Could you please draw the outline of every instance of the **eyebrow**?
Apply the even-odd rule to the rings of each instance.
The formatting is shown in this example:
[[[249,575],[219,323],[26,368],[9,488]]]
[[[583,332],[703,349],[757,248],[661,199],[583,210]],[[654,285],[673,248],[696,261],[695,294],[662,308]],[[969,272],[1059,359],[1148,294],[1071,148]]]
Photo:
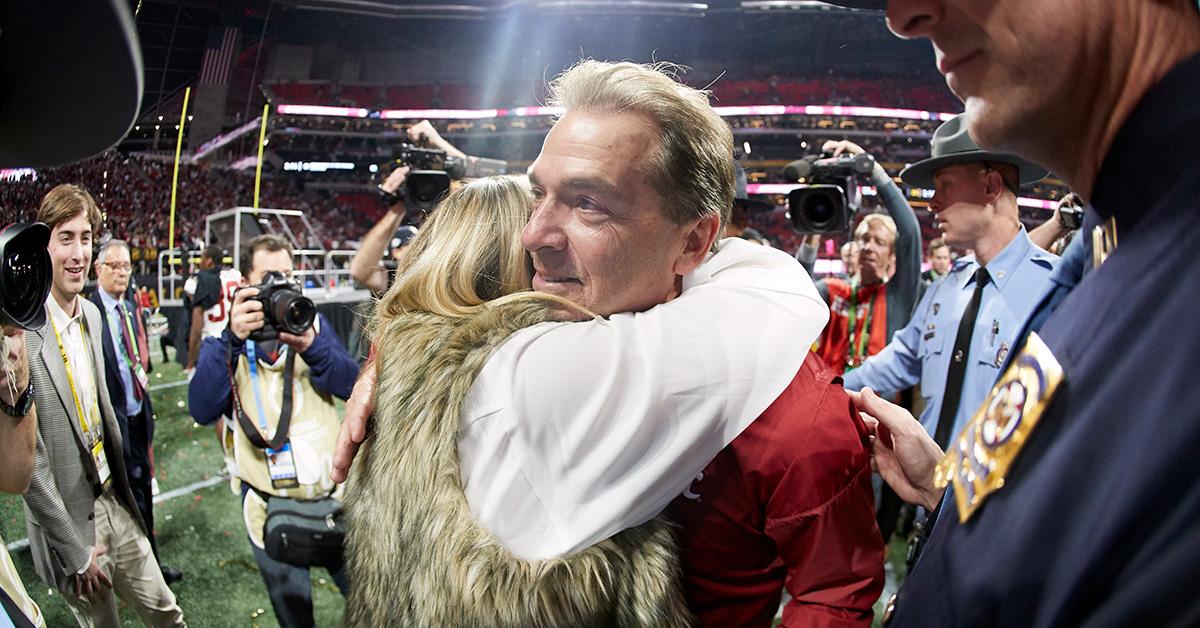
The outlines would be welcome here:
[[[627,202],[627,195],[613,184],[599,177],[577,176],[565,180],[562,186],[568,189],[588,191],[616,199],[622,202]],[[541,181],[534,171],[530,170],[527,175],[532,185],[542,185]]]

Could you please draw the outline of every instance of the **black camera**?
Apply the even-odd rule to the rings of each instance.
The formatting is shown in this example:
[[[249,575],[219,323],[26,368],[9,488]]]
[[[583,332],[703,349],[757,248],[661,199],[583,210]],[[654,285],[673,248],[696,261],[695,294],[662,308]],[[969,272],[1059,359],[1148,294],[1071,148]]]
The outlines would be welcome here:
[[[1075,193],[1070,193],[1061,200],[1058,209],[1058,217],[1060,225],[1065,229],[1069,231],[1074,231],[1080,229],[1083,224],[1085,211],[1082,200]]]
[[[45,303],[50,290],[52,281],[51,262],[47,247],[52,232],[44,223],[15,223],[0,231],[0,324],[7,326],[18,326],[27,330],[34,330],[43,326],[46,319]]]
[[[380,190],[388,204],[394,204],[398,196],[402,196],[408,209],[426,212],[432,209],[449,192],[451,180],[483,177],[506,173],[507,161],[475,157],[461,158],[447,154],[444,150],[422,147],[408,143],[402,143],[394,150],[392,159],[395,164],[410,167],[401,195],[392,195]]]
[[[836,233],[848,231],[854,214],[861,208],[861,198],[858,190],[857,177],[869,175],[875,167],[875,159],[866,153],[857,155],[814,155],[789,163],[783,170],[784,179],[804,184],[788,194],[788,216],[795,230],[805,233]]]
[[[316,309],[312,300],[304,296],[299,285],[290,281],[282,272],[267,272],[262,283],[254,287],[258,289],[258,294],[250,298],[262,302],[264,314],[264,326],[250,334],[249,339],[257,342],[277,338],[279,330],[295,335],[301,335],[311,328],[316,317]]]

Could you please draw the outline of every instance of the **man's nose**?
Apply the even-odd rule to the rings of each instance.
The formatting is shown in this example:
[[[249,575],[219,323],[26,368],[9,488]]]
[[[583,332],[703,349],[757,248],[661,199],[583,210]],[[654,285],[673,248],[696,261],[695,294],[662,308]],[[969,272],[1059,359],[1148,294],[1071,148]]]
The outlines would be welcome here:
[[[941,0],[888,0],[886,18],[889,29],[896,35],[904,39],[913,39],[923,37],[929,37],[934,30],[941,21],[945,12],[945,3]]]
[[[567,218],[567,211],[549,198],[545,198],[535,206],[530,218],[521,233],[521,242],[526,251],[533,252],[539,249],[548,248],[555,250],[565,250],[567,242],[563,228],[563,224]]]

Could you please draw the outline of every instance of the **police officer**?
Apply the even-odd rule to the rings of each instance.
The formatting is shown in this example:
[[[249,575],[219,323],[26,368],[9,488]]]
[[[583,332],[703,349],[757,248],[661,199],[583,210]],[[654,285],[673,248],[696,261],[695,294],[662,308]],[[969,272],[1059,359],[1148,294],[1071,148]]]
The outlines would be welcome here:
[[[929,204],[948,244],[975,252],[954,262],[946,279],[929,287],[907,326],[894,335],[888,347],[845,376],[844,386],[851,391],[869,387],[878,392],[894,393],[920,383],[925,402],[921,423],[943,448],[950,434],[957,433],[991,388],[1022,323],[1032,309],[1057,258],[1032,244],[1018,217],[1017,184],[1029,184],[1046,177],[1046,170],[1015,155],[983,151],[970,139],[961,114],[938,127],[932,140],[932,157],[912,165],[900,174],[908,185],[936,190]]]
[[[903,411],[864,391],[859,408],[880,420],[873,451],[882,476],[904,497],[935,507],[947,487],[945,516],[938,518],[927,548],[894,602],[893,626],[1196,625],[1200,620],[1200,600],[1194,588],[1200,569],[1200,387],[1194,384],[1200,335],[1195,325],[1200,238],[1200,171],[1197,167],[1200,114],[1193,101],[1200,78],[1200,11],[1195,0],[1009,0],[887,0],[888,25],[903,38],[931,38],[948,85],[967,104],[967,127],[982,147],[1015,152],[1049,167],[1091,204],[1083,236],[1091,247],[1091,269],[1074,288],[1055,281],[1017,340],[997,385],[941,458],[933,440]],[[1121,37],[1101,36],[1120,25]]]

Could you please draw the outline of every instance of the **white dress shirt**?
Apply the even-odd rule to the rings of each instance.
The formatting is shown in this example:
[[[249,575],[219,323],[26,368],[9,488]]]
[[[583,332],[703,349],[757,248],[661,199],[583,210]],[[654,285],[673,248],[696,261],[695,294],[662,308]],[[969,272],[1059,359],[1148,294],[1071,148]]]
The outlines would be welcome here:
[[[64,365],[70,374],[87,420],[90,434],[89,438],[95,438],[102,435],[103,425],[94,419],[98,406],[98,396],[93,358],[90,346],[85,345],[83,327],[86,323],[83,316],[82,298],[77,295],[74,305],[75,315],[68,315],[51,294],[47,300],[47,309],[61,340],[70,363]],[[101,330],[88,330],[88,333],[102,333]],[[74,400],[66,401],[73,404]]]
[[[641,313],[628,313],[581,323],[544,323],[517,332],[495,351],[477,377],[462,408],[459,449],[464,490],[474,516],[520,559],[535,560],[570,554],[653,518],[689,486],[694,477],[776,399],[792,380],[827,321],[829,311],[803,267],[785,253],[738,239],[725,239],[697,270],[685,277],[680,297]]]

